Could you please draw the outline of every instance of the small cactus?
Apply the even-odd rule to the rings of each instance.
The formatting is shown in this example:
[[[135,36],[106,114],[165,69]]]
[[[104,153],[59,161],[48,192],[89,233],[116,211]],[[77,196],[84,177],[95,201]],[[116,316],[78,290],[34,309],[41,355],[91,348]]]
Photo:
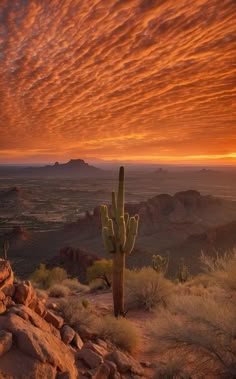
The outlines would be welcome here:
[[[102,236],[105,248],[108,253],[113,255],[112,281],[114,312],[115,317],[121,316],[125,316],[124,305],[124,283],[125,261],[125,257],[131,253],[134,247],[135,242],[138,230],[139,216],[130,217],[129,214],[124,212],[124,167],[120,167],[119,176],[119,181],[117,197],[114,191],[112,193],[111,217],[109,217],[108,207],[105,205],[101,205],[100,212],[101,210]]]
[[[190,273],[187,266],[185,265],[184,260],[185,259],[181,259],[181,261],[177,275],[178,279],[180,283],[184,283],[188,281],[190,278]]]
[[[160,255],[153,255],[152,258],[152,265],[153,269],[159,273],[160,272],[164,273],[164,275],[167,271],[169,262],[169,258],[167,257],[163,257]]]

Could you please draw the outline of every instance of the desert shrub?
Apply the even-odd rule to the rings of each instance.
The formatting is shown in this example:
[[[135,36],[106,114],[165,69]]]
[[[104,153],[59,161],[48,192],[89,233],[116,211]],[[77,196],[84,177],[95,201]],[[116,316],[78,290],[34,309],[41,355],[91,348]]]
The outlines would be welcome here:
[[[79,332],[85,329],[90,329],[91,333],[97,335],[100,323],[100,319],[97,315],[94,310],[88,302],[87,307],[84,307],[84,298],[82,301],[78,301],[78,299],[62,299],[58,305],[60,311],[61,311],[66,322],[75,328]]]
[[[212,297],[207,298],[200,296],[187,295],[173,297],[170,307],[165,309],[163,308],[158,310],[155,320],[150,325],[150,335],[153,341],[153,348],[157,353],[161,350],[170,352],[173,351],[178,355],[185,354],[185,367],[191,359],[191,368],[197,370],[205,377],[212,374],[214,377],[229,378],[234,378],[236,370],[236,345],[235,341],[236,331],[236,308],[235,304],[227,302],[219,303]]]
[[[103,281],[105,286],[109,288],[111,286],[112,270],[112,260],[102,259],[94,262],[87,270],[87,278],[88,282],[99,279]]]
[[[59,267],[55,267],[51,270],[47,269],[45,265],[44,264],[40,264],[39,268],[34,271],[30,278],[35,284],[35,285],[40,287],[41,288],[46,289],[56,283],[60,283],[67,278],[67,274],[65,270],[64,269]]]
[[[56,297],[60,298],[61,297],[65,297],[69,295],[70,295],[71,292],[69,288],[62,284],[55,284],[51,286],[48,291],[50,297]]]
[[[138,346],[140,339],[140,335],[139,331],[132,322],[126,319],[122,318],[117,319],[111,316],[101,316],[96,313],[91,304],[83,299],[81,302],[76,299],[63,299],[59,302],[58,307],[67,323],[74,327],[79,333],[85,330],[89,330],[90,333],[108,340],[120,348],[129,351],[133,351]]]
[[[201,261],[203,268],[210,278],[219,286],[223,288],[228,291],[236,292],[236,249],[230,254],[225,254],[221,256],[218,253],[214,256],[207,256],[202,253],[201,257]]]
[[[84,285],[79,282],[77,278],[73,278],[73,279],[68,278],[64,280],[63,279],[62,284],[65,286],[69,288],[72,293],[83,292],[87,292],[88,290],[88,286]]]
[[[111,316],[107,316],[102,319],[102,322],[98,325],[100,325],[99,335],[103,338],[110,341],[114,344],[119,348],[130,352],[134,351],[138,346],[140,342],[141,336],[138,328],[134,324],[133,322],[127,319],[123,318],[115,318]]]
[[[49,274],[49,270],[47,269],[45,264],[40,264],[38,268],[31,274],[30,278],[35,284],[41,286],[39,287],[45,288],[47,287],[47,283]]]
[[[166,362],[162,362],[157,365],[158,367],[156,371],[153,379],[192,379],[191,371],[185,368],[186,364],[185,358],[184,357],[178,358],[172,357]]]
[[[46,301],[48,297],[48,295],[46,291],[41,289],[36,288],[35,290],[38,298],[41,300]]]
[[[150,267],[145,267],[139,270],[126,271],[126,280],[125,284],[126,290],[126,304],[128,308],[142,308],[146,310],[150,310],[158,305],[166,305],[172,293],[173,284],[169,280],[164,277],[162,273],[158,273]]]
[[[94,279],[96,280],[92,280],[89,284],[89,288],[90,292],[95,292],[100,290],[104,290],[107,289],[107,286],[105,285],[103,280],[99,279]]]

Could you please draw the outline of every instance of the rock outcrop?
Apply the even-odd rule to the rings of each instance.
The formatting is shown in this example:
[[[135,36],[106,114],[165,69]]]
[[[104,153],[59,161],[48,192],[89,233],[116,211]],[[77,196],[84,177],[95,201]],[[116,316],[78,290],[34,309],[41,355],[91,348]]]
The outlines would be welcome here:
[[[142,377],[143,373],[142,367],[130,356],[119,351],[113,346],[101,340],[83,342],[80,336],[72,327],[65,323],[63,318],[54,310],[49,310],[44,302],[38,299],[35,291],[30,281],[14,282],[14,276],[9,261],[1,259],[0,265],[0,378],[15,379],[84,379],[88,378],[105,379],[131,378],[135,376]]]

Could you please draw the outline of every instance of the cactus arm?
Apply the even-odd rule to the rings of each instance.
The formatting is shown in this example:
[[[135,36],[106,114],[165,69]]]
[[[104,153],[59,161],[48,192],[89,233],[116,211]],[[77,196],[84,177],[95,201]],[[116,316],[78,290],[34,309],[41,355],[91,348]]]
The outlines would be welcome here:
[[[100,209],[101,215],[101,216],[102,227],[108,227],[109,220],[108,215],[108,209],[106,205],[101,205]]]
[[[128,227],[129,221],[129,213],[126,212],[124,215],[124,217],[126,228]]]
[[[102,235],[103,241],[105,248],[108,253],[112,253],[115,252],[115,248],[112,240],[112,237],[109,236],[109,231],[107,227],[104,227],[102,231]]]
[[[113,223],[112,219],[109,219],[108,222],[108,229],[109,237],[114,237],[115,236],[114,232]]]
[[[135,216],[136,217],[130,217],[129,224],[129,230],[127,236],[126,242],[124,248],[124,250],[126,254],[130,254],[132,252],[135,242],[138,230],[138,228],[139,218]]]

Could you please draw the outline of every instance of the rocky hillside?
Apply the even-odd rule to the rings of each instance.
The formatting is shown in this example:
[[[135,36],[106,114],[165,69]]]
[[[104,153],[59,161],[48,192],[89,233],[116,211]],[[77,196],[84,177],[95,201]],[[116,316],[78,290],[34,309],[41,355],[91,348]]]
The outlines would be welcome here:
[[[198,191],[190,190],[189,191],[179,192],[173,196],[166,194],[160,194],[146,201],[136,204],[126,204],[126,210],[131,214],[139,213],[140,217],[139,240],[146,237],[155,235],[158,240],[169,240],[169,245],[182,242],[192,235],[204,233],[209,229],[224,225],[236,220],[236,202],[224,200],[210,196],[203,196]],[[84,234],[92,237],[100,234],[100,213],[99,208],[95,208],[92,214],[87,212],[83,218],[74,223],[66,225],[66,229],[77,230],[80,235]]]
[[[13,379],[40,379],[83,379],[90,378],[99,379],[144,378],[144,371],[141,365],[131,356],[119,350],[115,346],[89,334],[89,331],[81,335],[66,323],[61,315],[55,310],[50,309],[44,302],[38,298],[34,289],[29,281],[21,282],[14,281],[14,276],[9,261],[0,259],[0,378]]]
[[[174,271],[181,257],[186,258],[186,262],[192,266],[194,274],[199,272],[199,257],[201,250],[209,251],[221,249],[225,250],[233,248],[236,244],[236,202],[225,200],[209,196],[204,196],[195,190],[176,193],[173,197],[166,194],[158,195],[148,200],[135,204],[126,204],[126,209],[131,214],[140,213],[140,227],[135,251],[128,259],[127,263],[130,268],[150,265],[152,253],[170,254],[170,261]],[[10,247],[9,256],[18,275],[28,276],[40,262],[45,262],[58,255],[60,250],[67,246],[76,249],[81,249],[103,257],[104,253],[101,236],[100,211],[98,206],[92,212],[87,212],[75,222],[66,224],[62,229],[41,233],[31,232],[29,238],[21,241],[13,240]],[[3,235],[1,240],[7,239]]]

